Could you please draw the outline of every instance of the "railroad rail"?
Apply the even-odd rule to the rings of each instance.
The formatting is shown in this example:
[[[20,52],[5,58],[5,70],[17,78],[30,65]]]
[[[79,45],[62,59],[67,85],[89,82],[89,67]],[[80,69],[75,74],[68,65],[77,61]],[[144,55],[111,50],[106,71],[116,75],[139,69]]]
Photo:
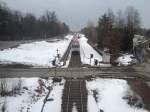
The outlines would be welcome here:
[[[78,51],[73,51],[71,55],[70,64],[69,62],[69,67],[81,67],[82,64],[80,58],[80,52]]]
[[[71,46],[72,44],[71,41],[67,49],[64,54],[60,60],[61,62],[65,62],[62,64],[65,65],[67,60],[68,60],[70,52],[71,52]]]
[[[70,42],[68,47],[66,51],[62,57],[60,61],[65,63],[62,64],[65,65],[66,63],[66,62],[71,54],[73,54],[74,51],[76,51],[80,52],[80,47],[78,38],[75,36],[74,36]],[[77,61],[81,62],[80,61],[80,57],[76,59],[78,60]],[[74,57],[75,59],[75,56]],[[77,57],[78,57],[78,56],[77,55]],[[71,56],[71,58],[72,58],[72,57]],[[79,65],[79,67],[80,67],[80,66]]]
[[[70,80],[66,80],[65,87],[63,92],[62,101],[62,108],[61,112],[72,112],[73,106],[75,105],[77,109],[78,112],[87,112],[87,93],[85,81],[80,79],[68,79]]]

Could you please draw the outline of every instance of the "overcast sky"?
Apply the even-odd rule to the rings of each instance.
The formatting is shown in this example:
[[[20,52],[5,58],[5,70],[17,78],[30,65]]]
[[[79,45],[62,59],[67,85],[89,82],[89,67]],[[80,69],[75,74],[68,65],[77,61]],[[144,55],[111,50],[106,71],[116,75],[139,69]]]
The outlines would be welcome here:
[[[129,6],[134,6],[139,11],[142,21],[142,26],[148,28],[150,27],[150,4],[150,0],[0,0],[5,2],[9,8],[21,11],[27,13],[25,12],[29,12],[33,13],[38,16],[42,14],[45,10],[54,11],[55,11],[57,15],[60,20],[65,22],[69,25],[72,30],[79,30],[85,26],[86,26],[89,21],[93,21],[95,23],[97,22],[98,18],[101,15],[105,12],[106,12],[108,8],[110,8],[114,10],[114,12],[115,12],[120,9],[125,10],[126,7]]]

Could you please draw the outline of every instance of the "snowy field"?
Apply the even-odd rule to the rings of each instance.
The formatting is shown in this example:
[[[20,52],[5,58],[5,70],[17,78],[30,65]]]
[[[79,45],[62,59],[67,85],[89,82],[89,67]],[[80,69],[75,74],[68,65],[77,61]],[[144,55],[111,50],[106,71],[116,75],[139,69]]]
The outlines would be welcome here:
[[[67,35],[64,40],[56,41],[51,42],[43,41],[34,42],[26,44],[21,44],[20,46],[16,48],[12,48],[6,49],[2,51],[0,51],[0,63],[3,64],[10,64],[17,63],[21,64],[30,65],[37,67],[52,67],[52,61],[55,57],[57,54],[57,48],[61,58],[65,52],[66,51],[69,44],[73,36],[74,35]]]
[[[94,80],[86,82],[88,91],[88,112],[148,112],[148,111],[141,108],[136,107],[134,106],[130,106],[125,98],[125,97],[130,96],[131,96],[135,95],[133,91],[130,89],[129,85],[128,85],[126,80],[116,79],[94,79]],[[138,102],[142,102],[139,96]]]
[[[22,64],[37,67],[53,67],[52,62],[55,58],[57,54],[57,48],[60,55],[60,59],[61,58],[67,49],[71,40],[73,37],[73,35],[67,35],[64,40],[59,40],[55,39],[50,41],[40,41],[24,44],[22,44],[16,48],[11,48],[3,50],[0,50],[0,64]],[[79,35],[80,37],[79,41],[80,45],[80,55],[82,64],[86,64],[89,65],[94,66],[94,61],[95,59],[99,61],[97,62],[102,62],[102,56],[93,49],[91,45],[88,44],[88,39],[82,34]],[[132,57],[134,56],[131,54],[125,54],[121,56],[115,61],[119,63],[118,65],[121,66],[123,65],[124,66],[130,65],[133,61]],[[71,56],[70,54],[69,57],[67,61],[65,66],[62,67],[68,67]],[[110,66],[110,64],[106,64],[98,63],[98,66],[106,66],[104,67]],[[58,61],[58,58],[56,62],[57,64],[58,62],[60,66],[63,65],[63,62]],[[90,54],[93,54],[93,57],[90,63]]]
[[[79,39],[80,45],[80,55],[82,64],[89,64],[90,66],[90,63],[93,67],[94,63],[94,59],[97,59],[98,61],[102,61],[102,56],[95,51],[92,47],[92,46],[89,45],[87,41],[89,40],[84,36],[85,35],[80,34],[80,41]],[[91,64],[90,61],[90,54],[93,54],[93,58],[91,60]]]
[[[36,67],[52,67],[52,62],[57,54],[57,49],[59,50],[58,52],[60,55],[62,57],[66,50],[70,42],[73,37],[73,35],[67,35],[64,40],[56,41],[51,42],[43,41],[34,42],[26,44],[22,44],[16,48],[11,48],[0,51],[0,64],[19,64],[30,65]],[[94,59],[97,59],[99,62],[102,61],[102,56],[95,51],[87,42],[88,40],[84,35],[80,34],[80,38],[81,37],[79,40],[80,44],[80,52],[81,60],[82,64],[86,64],[90,65],[90,54],[93,54],[93,58],[91,60],[91,66],[95,65],[94,64]],[[66,63],[66,68],[69,64],[69,59]],[[69,58],[70,60],[70,55]],[[60,64],[62,65],[61,62]]]
[[[6,78],[8,79],[0,79],[0,83],[5,80],[7,80],[6,86],[10,89],[6,89],[8,90],[7,92],[11,91],[15,86],[16,88],[18,84],[21,80],[21,84],[20,91],[17,91],[17,93],[13,93],[13,95],[7,96],[1,96],[0,99],[0,112],[2,112],[3,109],[5,109],[5,112],[60,112],[61,110],[61,99],[65,81],[66,80],[62,79],[61,82],[53,82],[52,78],[47,79],[35,78],[24,78],[16,79],[18,78],[10,79]],[[52,89],[47,89],[50,88]],[[47,99],[46,97],[47,95]],[[44,103],[45,101],[45,105]]]

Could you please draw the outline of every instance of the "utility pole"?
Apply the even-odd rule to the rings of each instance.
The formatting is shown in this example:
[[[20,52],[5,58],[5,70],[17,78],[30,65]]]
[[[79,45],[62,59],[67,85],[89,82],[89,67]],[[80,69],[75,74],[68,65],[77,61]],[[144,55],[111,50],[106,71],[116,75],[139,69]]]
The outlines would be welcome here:
[[[91,64],[91,59],[93,58],[93,54],[90,54],[90,66]]]

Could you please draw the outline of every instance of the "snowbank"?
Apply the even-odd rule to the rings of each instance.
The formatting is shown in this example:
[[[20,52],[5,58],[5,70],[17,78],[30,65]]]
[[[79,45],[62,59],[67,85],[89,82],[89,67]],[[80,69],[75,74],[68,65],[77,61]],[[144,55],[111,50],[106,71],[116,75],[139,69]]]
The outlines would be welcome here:
[[[80,34],[80,40],[79,38],[80,46],[80,55],[82,64],[89,64],[90,66],[90,54],[93,54],[93,58],[91,60],[91,65],[94,65],[94,59],[97,59],[98,61],[102,61],[102,56],[101,55],[96,52],[98,51],[96,51],[92,48],[93,47],[89,45],[87,41],[89,40],[84,36],[85,35]]]
[[[126,103],[128,102],[122,98],[125,96],[126,96],[127,92],[129,91],[133,92],[129,89],[129,87],[126,81],[125,80],[115,79],[96,79],[92,81],[87,81],[87,88],[89,93],[88,98],[88,112],[99,112],[100,110],[106,112],[148,112],[148,111],[134,107],[132,107]],[[97,103],[94,97],[94,92],[92,91],[97,91],[96,98],[97,96]]]
[[[43,112],[60,112],[61,110],[62,96],[63,91],[64,87],[64,85],[65,81],[63,79],[61,82],[61,86],[60,83],[55,83],[53,86],[52,84],[53,88],[49,96],[48,95],[48,99],[52,99],[54,101],[47,101],[44,107]],[[32,105],[31,112],[41,112],[41,108],[43,104],[43,102],[45,97],[41,97],[43,98]]]
[[[69,35],[65,37],[66,39],[54,42],[41,41],[37,42],[30,43],[26,44],[22,44],[18,47],[16,48],[12,48],[6,49],[2,51],[0,51],[0,63],[3,64],[19,63],[21,64],[37,66],[50,67],[52,66],[52,61],[55,57],[57,53],[57,49],[59,50],[58,53],[60,54],[61,58],[65,52],[66,51],[69,44],[73,36],[74,35]]]
[[[116,61],[118,64],[119,62],[119,66],[124,65],[122,66],[127,66],[131,64],[132,64],[133,60],[132,56],[133,58],[133,55],[131,54],[123,54],[123,55],[119,57]]]

